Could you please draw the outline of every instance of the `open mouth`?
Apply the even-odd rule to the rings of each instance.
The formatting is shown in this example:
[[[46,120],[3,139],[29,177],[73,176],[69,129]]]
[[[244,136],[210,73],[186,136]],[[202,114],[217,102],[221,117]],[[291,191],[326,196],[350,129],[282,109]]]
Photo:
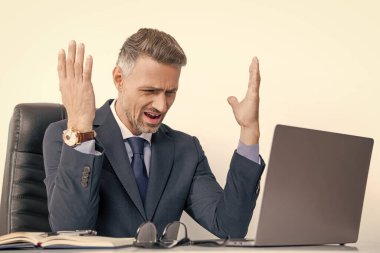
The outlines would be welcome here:
[[[162,115],[157,113],[151,112],[144,112],[144,115],[151,119],[156,120],[154,119],[159,119],[161,116]]]
[[[159,125],[161,122],[163,118],[163,114],[161,113],[149,111],[150,112],[144,112],[145,120],[145,121],[147,124],[155,127]]]

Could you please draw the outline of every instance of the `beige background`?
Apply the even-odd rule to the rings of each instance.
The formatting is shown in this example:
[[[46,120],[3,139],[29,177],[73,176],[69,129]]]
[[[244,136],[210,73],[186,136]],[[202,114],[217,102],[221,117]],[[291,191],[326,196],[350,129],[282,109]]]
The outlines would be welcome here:
[[[268,160],[274,125],[280,123],[371,137],[375,139],[375,143],[363,212],[360,237],[361,241],[379,241],[380,223],[380,173],[378,169],[380,158],[377,142],[380,138],[379,101],[380,90],[379,86],[380,32],[379,2],[354,0],[276,1],[245,0],[235,1],[150,1],[144,0],[96,1],[50,1],[46,0],[22,1],[10,1],[0,0],[0,97],[1,101],[0,148],[0,177],[3,172],[9,118],[15,105],[22,102],[60,102],[56,72],[56,57],[58,49],[66,46],[71,38],[85,43],[94,60],[93,82],[98,106],[116,94],[111,78],[111,72],[119,49],[124,39],[140,27],[153,27],[166,31],[178,39],[188,56],[188,64],[183,70],[177,99],[165,121],[173,127],[199,137],[219,182],[224,185],[230,158],[238,140],[239,130],[226,99],[230,95],[243,96],[246,90],[248,65],[252,56],[256,55],[260,58],[262,76],[261,97],[261,155]],[[190,224],[190,237],[195,238],[206,236],[205,232],[185,216],[185,221]],[[253,237],[255,217],[250,227],[248,237]]]

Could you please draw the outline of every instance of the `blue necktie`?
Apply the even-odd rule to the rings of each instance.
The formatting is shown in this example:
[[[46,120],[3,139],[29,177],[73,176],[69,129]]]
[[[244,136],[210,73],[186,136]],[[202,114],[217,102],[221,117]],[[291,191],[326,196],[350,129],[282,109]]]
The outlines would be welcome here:
[[[144,150],[144,144],[145,140],[143,138],[137,137],[132,137],[127,139],[128,142],[132,150],[133,154],[131,165],[140,194],[143,204],[145,203],[145,199],[147,190],[148,182],[148,178],[145,165],[143,158]]]

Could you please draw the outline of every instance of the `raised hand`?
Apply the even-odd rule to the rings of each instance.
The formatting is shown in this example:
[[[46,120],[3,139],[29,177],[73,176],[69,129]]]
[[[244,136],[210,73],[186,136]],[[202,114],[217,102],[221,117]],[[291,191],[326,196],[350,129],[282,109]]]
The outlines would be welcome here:
[[[233,96],[228,97],[228,101],[232,108],[235,117],[238,123],[241,127],[240,141],[247,145],[257,144],[260,136],[259,123],[259,92],[260,80],[259,63],[257,57],[254,57],[250,65],[249,70],[249,76],[248,89],[245,98],[240,102],[238,102],[237,98]]]
[[[95,98],[91,81],[92,67],[93,61],[91,55],[87,56],[84,67],[84,58],[85,48],[84,44],[80,43],[77,49],[75,40],[69,43],[67,57],[63,49],[60,50],[58,56],[58,67],[57,67],[59,79],[59,85],[63,103],[66,109],[68,116],[68,127],[81,132],[88,132],[92,130],[93,121],[95,116]]]

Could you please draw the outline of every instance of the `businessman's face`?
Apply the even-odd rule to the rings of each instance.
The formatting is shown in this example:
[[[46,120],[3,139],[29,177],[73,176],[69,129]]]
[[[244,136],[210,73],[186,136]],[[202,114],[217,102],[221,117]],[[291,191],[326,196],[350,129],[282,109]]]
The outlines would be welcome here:
[[[116,111],[120,119],[134,135],[138,135],[142,133],[153,133],[157,131],[167,112],[175,100],[180,74],[181,68],[177,66],[163,64],[159,63],[147,56],[137,58],[134,67],[129,75],[124,76],[120,68],[115,66],[113,74],[115,84],[118,91],[118,97],[116,105]]]

